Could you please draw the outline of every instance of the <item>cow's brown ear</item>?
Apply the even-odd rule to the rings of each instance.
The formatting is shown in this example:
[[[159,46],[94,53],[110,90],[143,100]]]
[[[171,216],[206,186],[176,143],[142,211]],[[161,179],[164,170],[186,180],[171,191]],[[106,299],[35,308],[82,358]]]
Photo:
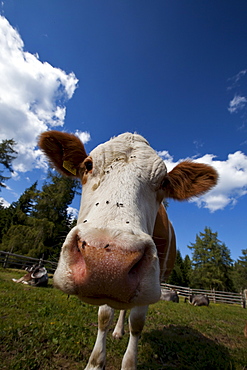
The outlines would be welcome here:
[[[192,197],[201,195],[209,190],[216,185],[218,178],[218,174],[216,170],[212,167],[208,165],[196,163],[188,161],[185,161],[178,164],[172,171],[168,173],[164,180],[162,184],[162,188],[164,189],[166,197],[181,201],[188,199]]]
[[[71,177],[79,177],[78,171],[81,164],[87,156],[84,146],[80,139],[76,136],[68,133],[64,133],[59,131],[48,131],[41,134],[39,138],[38,144],[43,151],[49,159],[53,166],[62,174]]]

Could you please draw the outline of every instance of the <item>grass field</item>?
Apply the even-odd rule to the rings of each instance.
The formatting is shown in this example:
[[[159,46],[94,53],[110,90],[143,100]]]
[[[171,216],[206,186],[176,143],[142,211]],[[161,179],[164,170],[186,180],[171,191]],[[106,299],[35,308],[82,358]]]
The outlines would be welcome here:
[[[23,272],[12,270],[6,270],[0,269],[0,330],[1,342],[0,353],[1,369],[22,370],[84,369],[95,341],[97,328],[97,307],[87,305],[81,302],[75,297],[68,298],[65,294],[53,288],[50,280],[48,288],[37,288],[21,284],[12,283],[11,279],[23,276]],[[146,324],[139,345],[138,370],[185,369],[206,369],[210,370],[247,369],[247,339],[243,334],[244,327],[247,322],[247,310],[235,305],[212,304],[208,307],[195,307],[184,303],[181,298],[179,304],[161,301],[154,305],[150,306]],[[126,333],[123,339],[119,341],[113,340],[109,332],[107,342],[107,357],[106,370],[120,369],[122,357],[128,341],[128,327],[126,322]]]

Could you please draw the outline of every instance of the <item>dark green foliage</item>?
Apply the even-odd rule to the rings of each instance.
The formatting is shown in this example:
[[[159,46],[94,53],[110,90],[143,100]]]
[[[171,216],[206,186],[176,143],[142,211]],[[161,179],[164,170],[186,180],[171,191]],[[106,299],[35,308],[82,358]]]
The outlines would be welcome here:
[[[11,172],[13,171],[11,165],[12,162],[16,157],[17,152],[13,149],[14,145],[16,144],[14,140],[10,139],[11,140],[3,140],[0,144],[0,164],[5,168],[0,170],[0,190],[1,192],[1,187],[5,187],[4,181],[5,181],[11,177],[9,177],[3,176],[4,169],[6,169]]]
[[[187,254],[184,260],[183,259],[179,250],[177,250],[176,258],[174,267],[167,281],[165,281],[169,284],[180,286],[188,287],[190,284],[189,276],[191,268],[191,262],[189,257]]]
[[[25,227],[32,226],[30,223],[31,221],[29,216],[35,203],[36,198],[38,193],[37,186],[37,182],[35,182],[30,188],[26,189],[17,202],[13,202],[8,208],[2,208],[0,211],[0,219],[1,229],[0,233],[1,249],[8,251],[15,251],[15,253],[20,253],[22,248],[22,244],[25,243],[26,235],[28,232]],[[16,249],[15,245],[18,245],[18,248]]]
[[[239,257],[236,262],[235,261],[234,268],[232,273],[232,277],[234,284],[235,290],[238,291],[242,291],[245,289],[247,289],[247,249],[243,249],[245,250],[242,250],[243,255]]]
[[[186,287],[190,286],[190,279],[192,264],[191,260],[189,256],[190,255],[186,255],[183,262],[184,274],[184,283]]]
[[[46,246],[45,257],[55,258],[59,255],[61,247],[67,234],[71,228],[71,219],[67,212],[68,205],[72,202],[75,192],[78,187],[78,182],[72,179],[56,174],[49,173],[48,178],[51,182],[47,182],[43,185],[42,190],[37,197],[35,206],[32,213],[32,216],[39,220],[48,221],[53,223],[53,228],[52,235],[45,239],[44,243]]]
[[[49,253],[47,253],[47,246],[45,245],[45,241],[52,237],[52,233],[54,229],[54,224],[46,219],[42,220],[34,219],[36,218],[27,217],[25,226],[21,224],[11,225],[8,231],[3,237],[1,248],[3,250],[12,252],[16,254],[26,255],[32,257],[38,258],[43,256],[43,258],[47,258]]]
[[[226,245],[217,238],[218,235],[216,231],[214,234],[210,228],[206,227],[204,233],[200,232],[196,237],[196,242],[191,244],[189,248],[193,250],[192,261],[192,268],[190,276],[191,287],[195,288],[225,290],[231,291],[233,288],[233,284],[230,277],[233,262],[230,256],[230,252]]]
[[[0,208],[0,226],[2,226],[0,233],[1,240],[0,249],[18,254],[26,255],[38,258],[42,257],[46,259],[57,259],[63,242],[71,227],[71,217],[67,213],[67,208],[73,199],[78,183],[75,181],[57,174],[53,174],[49,173],[48,180],[43,186],[41,191],[37,190],[37,183],[35,183],[23,193],[17,202],[12,203],[9,208]]]
[[[55,222],[59,222],[64,220],[67,216],[67,206],[72,202],[75,192],[76,186],[76,182],[70,178],[61,176],[57,174],[52,174],[51,171],[48,175],[48,181],[42,186],[42,191],[38,194],[35,207],[34,207],[32,215],[37,218],[41,219],[46,218]]]
[[[19,211],[26,215],[30,215],[32,212],[36,202],[39,192],[37,189],[37,180],[32,186],[26,189],[17,202],[12,203],[12,207],[15,208],[16,213],[18,211]]]

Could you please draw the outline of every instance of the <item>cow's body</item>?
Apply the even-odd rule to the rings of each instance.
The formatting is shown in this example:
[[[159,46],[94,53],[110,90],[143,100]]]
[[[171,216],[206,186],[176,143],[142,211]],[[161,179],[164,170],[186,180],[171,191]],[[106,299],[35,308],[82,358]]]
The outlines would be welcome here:
[[[54,165],[62,174],[80,178],[83,186],[83,193],[77,225],[68,235],[63,246],[58,266],[54,276],[54,285],[68,294],[74,294],[87,303],[99,305],[99,327],[95,346],[86,368],[88,370],[103,369],[105,365],[105,348],[106,334],[112,321],[113,309],[131,309],[129,318],[130,332],[130,340],[122,362],[122,369],[135,369],[137,360],[137,343],[144,324],[148,305],[157,302],[160,298],[160,277],[167,277],[173,266],[175,259],[175,238],[174,231],[161,202],[166,197],[182,200],[204,193],[217,183],[217,174],[210,166],[183,161],[168,174],[163,161],[141,135],[125,133],[97,147],[87,156],[83,145],[77,137],[52,130],[41,135],[39,144]],[[121,337],[123,330],[124,313],[122,310],[118,327],[114,331],[114,337]]]
[[[192,305],[197,306],[208,306],[210,302],[208,296],[206,296],[202,294],[199,294],[195,295],[193,294],[189,296],[189,303]],[[188,298],[184,299],[187,300]]]
[[[176,290],[162,290],[161,294],[161,298],[159,299],[166,301],[170,301],[174,302],[179,303],[179,298],[178,294]]]
[[[46,287],[48,284],[48,275],[46,270],[45,267],[38,265],[40,264],[36,264],[27,269],[26,267],[26,271],[28,271],[28,273],[24,275],[24,276],[17,280],[18,279],[12,279],[13,282],[27,284],[34,286]]]

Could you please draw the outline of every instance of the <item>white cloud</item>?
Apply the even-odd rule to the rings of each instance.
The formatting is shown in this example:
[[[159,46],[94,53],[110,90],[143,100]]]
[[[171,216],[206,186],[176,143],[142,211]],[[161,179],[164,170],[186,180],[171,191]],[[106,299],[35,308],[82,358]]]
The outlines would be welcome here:
[[[167,170],[168,172],[172,170],[172,169],[177,163],[173,161],[173,157],[168,153],[170,152],[163,150],[165,151],[157,151],[157,154],[164,159],[165,164],[167,168]]]
[[[208,164],[214,167],[218,171],[219,177],[218,183],[211,191],[200,197],[191,199],[191,201],[196,203],[200,207],[207,208],[212,212],[223,209],[227,206],[233,207],[237,202],[239,198],[247,194],[247,156],[240,151],[228,155],[228,158],[224,161],[217,160],[215,156],[211,154],[207,154],[197,159],[193,159],[195,162]],[[166,152],[159,152],[159,154],[163,157],[169,171],[182,160],[173,163],[173,158]]]
[[[243,96],[237,95],[235,95],[233,99],[230,101],[228,109],[230,113],[236,113],[240,110],[242,110],[245,106],[247,102],[247,98]]]
[[[10,203],[6,201],[3,197],[0,197],[0,203],[4,208],[8,208],[10,205]]]
[[[232,77],[227,80],[231,83],[230,84],[227,88],[227,90],[230,90],[237,87],[238,86],[238,82],[246,75],[247,71],[246,69],[244,70],[243,70],[238,73]]]
[[[219,181],[216,187],[208,193],[196,200],[197,204],[206,208],[210,209],[212,212],[216,210],[225,208],[227,205],[234,206],[237,202],[239,198],[247,193],[247,156],[243,153],[240,150],[232,154],[229,154],[227,160],[223,161],[215,160],[215,157],[207,155],[201,158],[199,158],[195,161],[200,162],[207,163],[215,167],[219,174]]]
[[[41,151],[36,148],[37,136],[42,132],[48,129],[59,126],[63,126],[66,112],[65,104],[68,99],[71,99],[77,86],[78,81],[74,73],[67,74],[63,70],[54,67],[48,63],[39,61],[37,53],[34,55],[28,52],[24,51],[24,44],[19,34],[9,23],[5,17],[0,16],[0,30],[1,34],[0,41],[0,77],[1,81],[0,88],[0,120],[1,124],[0,137],[0,141],[6,139],[14,139],[17,143],[16,149],[18,152],[18,157],[13,162],[13,170],[20,172],[24,172],[36,168],[44,168],[47,166],[44,159],[41,155]]]
[[[77,219],[78,217],[79,212],[78,209],[74,208],[69,206],[67,209],[68,216],[69,215],[71,215],[72,219]]]
[[[90,141],[91,139],[90,133],[86,132],[81,132],[83,131],[76,130],[75,135],[79,137],[79,138],[84,144]]]

